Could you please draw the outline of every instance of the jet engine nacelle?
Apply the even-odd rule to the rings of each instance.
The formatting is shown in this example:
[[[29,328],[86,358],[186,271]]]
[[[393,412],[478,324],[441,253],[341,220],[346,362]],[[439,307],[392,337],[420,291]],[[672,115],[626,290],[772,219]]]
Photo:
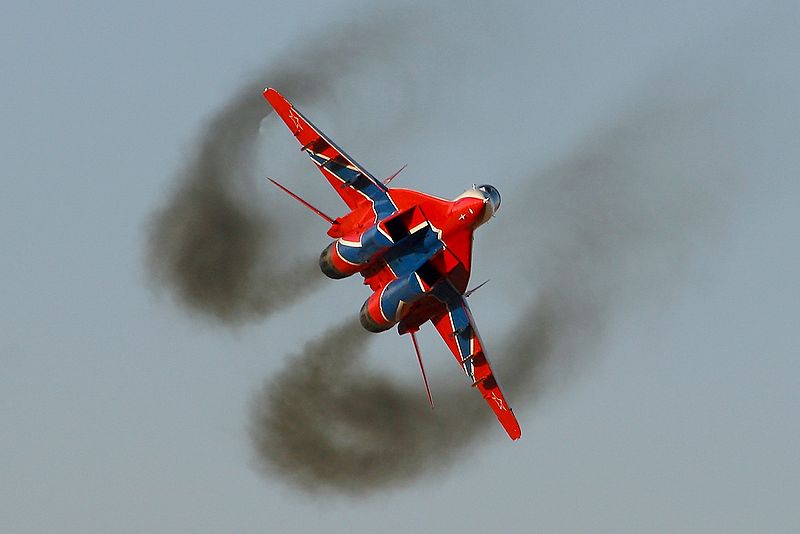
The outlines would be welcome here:
[[[335,241],[323,250],[320,256],[319,264],[323,273],[330,278],[339,279],[349,276],[364,269],[373,258],[383,253],[393,245],[393,241],[383,232],[379,229],[379,225],[375,224],[356,237],[348,238],[343,237]]]
[[[336,246],[339,241],[334,241],[327,246],[320,254],[319,263],[320,268],[323,273],[330,278],[335,279],[340,279],[345,278],[359,271],[361,266],[349,264],[343,260],[336,250]]]
[[[360,312],[360,320],[363,327],[367,330],[373,332],[381,332],[387,330],[399,322],[402,318],[402,308],[413,303],[425,293],[416,274],[412,272],[409,276],[397,279],[386,285],[382,291],[373,293],[364,303]]]

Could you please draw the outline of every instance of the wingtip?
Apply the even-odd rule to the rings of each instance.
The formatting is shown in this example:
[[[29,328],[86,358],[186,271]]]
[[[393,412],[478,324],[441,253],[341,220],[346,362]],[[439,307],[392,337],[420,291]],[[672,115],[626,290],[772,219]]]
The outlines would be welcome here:
[[[515,420],[513,425],[504,425],[505,430],[512,441],[518,441],[521,437],[521,429],[519,425]]]
[[[286,100],[277,90],[271,87],[264,88],[263,94],[264,98],[274,107],[274,106],[282,101]]]

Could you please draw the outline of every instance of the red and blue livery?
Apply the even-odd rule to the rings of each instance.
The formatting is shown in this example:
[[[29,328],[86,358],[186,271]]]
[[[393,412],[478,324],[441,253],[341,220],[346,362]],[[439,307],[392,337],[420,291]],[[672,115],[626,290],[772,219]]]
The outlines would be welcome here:
[[[381,332],[396,326],[400,334],[411,334],[429,401],[433,405],[415,333],[427,320],[432,323],[476,389],[480,392],[511,439],[516,441],[521,435],[520,427],[493,374],[466,300],[472,291],[466,290],[470,275],[473,231],[493,217],[501,203],[499,192],[491,185],[474,186],[451,201],[409,189],[391,188],[387,185],[399,172],[382,181],[375,178],[330,140],[277,91],[270,88],[263,93],[266,99],[288,127],[308,155],[349,209],[345,216],[331,218],[274,180],[275,184],[331,224],[327,234],[334,239],[321,253],[319,263],[322,273],[337,280],[360,272],[372,292],[361,308],[360,319],[364,328],[372,332]]]

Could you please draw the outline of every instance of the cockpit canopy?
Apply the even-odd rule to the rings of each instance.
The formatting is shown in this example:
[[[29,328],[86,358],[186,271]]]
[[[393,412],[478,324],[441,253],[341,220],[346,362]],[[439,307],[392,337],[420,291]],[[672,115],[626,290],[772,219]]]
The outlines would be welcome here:
[[[476,185],[476,189],[480,191],[485,197],[492,206],[493,214],[496,213],[500,206],[501,202],[501,198],[498,190],[493,186],[488,184]]]
[[[473,206],[477,209],[473,212],[472,208],[469,209],[469,213],[474,215],[473,220],[466,222],[476,228],[485,223],[493,217],[499,208],[501,202],[501,198],[497,189],[489,184],[473,185],[472,187],[454,199],[454,207],[461,199],[473,199]],[[467,215],[462,213],[455,213],[459,221],[463,221]],[[481,200],[483,207],[474,206],[474,200]]]

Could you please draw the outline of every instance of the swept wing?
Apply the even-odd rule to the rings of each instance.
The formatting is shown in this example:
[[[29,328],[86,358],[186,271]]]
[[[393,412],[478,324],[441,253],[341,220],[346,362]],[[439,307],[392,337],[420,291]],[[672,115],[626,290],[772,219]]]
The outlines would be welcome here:
[[[374,211],[376,220],[381,219],[395,212],[397,208],[388,194],[388,188],[373,176],[342,150],[298,111],[298,110],[275,89],[269,88],[264,91],[264,96],[293,134],[301,145],[301,150],[305,151],[337,193],[351,210],[355,211],[369,204]]]
[[[486,401],[512,440],[518,439],[521,435],[521,429],[493,373],[486,355],[472,315],[465,298],[448,283],[438,284],[434,291],[435,296],[444,303],[445,310],[431,319],[437,330],[467,375]]]

